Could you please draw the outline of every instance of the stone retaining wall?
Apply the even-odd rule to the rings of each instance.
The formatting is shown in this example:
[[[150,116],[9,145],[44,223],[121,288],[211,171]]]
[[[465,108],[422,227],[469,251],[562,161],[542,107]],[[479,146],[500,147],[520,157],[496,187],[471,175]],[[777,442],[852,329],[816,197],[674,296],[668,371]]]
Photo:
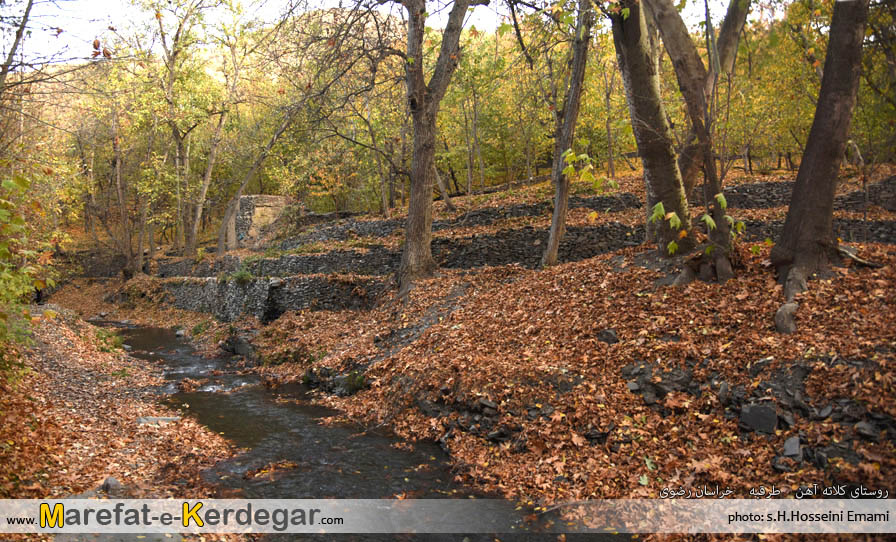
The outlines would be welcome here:
[[[169,300],[176,308],[213,314],[220,321],[233,321],[243,316],[254,316],[265,322],[274,320],[286,311],[306,309],[322,310],[363,309],[371,306],[376,296],[383,287],[383,281],[371,277],[349,278],[333,275],[312,275],[299,277],[282,278],[257,278],[242,282],[234,280],[220,281],[216,278],[175,278],[162,280],[162,285],[169,295]]]

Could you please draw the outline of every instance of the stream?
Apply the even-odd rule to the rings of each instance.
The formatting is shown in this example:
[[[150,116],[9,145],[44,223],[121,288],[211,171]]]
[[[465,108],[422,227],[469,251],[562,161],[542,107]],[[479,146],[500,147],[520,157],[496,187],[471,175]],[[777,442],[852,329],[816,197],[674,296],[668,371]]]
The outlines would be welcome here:
[[[365,431],[354,425],[321,425],[319,419],[333,415],[335,411],[312,403],[304,386],[294,385],[271,389],[266,388],[255,375],[238,374],[238,369],[229,359],[200,357],[187,340],[170,329],[126,326],[109,322],[117,328],[132,356],[162,365],[166,381],[161,390],[164,403],[227,438],[244,451],[204,472],[206,481],[218,487],[226,498],[285,498],[380,499],[401,496],[407,498],[459,498],[488,497],[455,482],[446,454],[433,442],[417,442],[410,450],[393,447],[400,439],[384,431]],[[339,540],[496,540],[495,535],[338,535]],[[556,534],[530,532],[498,535],[500,540],[556,540]],[[270,535],[270,540],[329,539],[335,535],[291,535]],[[195,391],[181,392],[177,383],[187,378],[203,382]],[[569,540],[620,539],[608,534],[570,535]],[[287,466],[274,472],[253,476],[258,470],[275,463]],[[528,510],[517,511],[521,525]]]

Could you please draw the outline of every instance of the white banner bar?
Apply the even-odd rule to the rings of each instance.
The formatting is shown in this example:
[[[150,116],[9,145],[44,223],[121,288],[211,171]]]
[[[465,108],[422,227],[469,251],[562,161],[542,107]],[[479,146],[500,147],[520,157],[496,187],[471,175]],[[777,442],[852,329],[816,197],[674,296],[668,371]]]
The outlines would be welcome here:
[[[545,514],[522,509],[510,501],[491,499],[347,500],[97,500],[0,500],[0,533],[423,533],[604,532],[641,533],[896,533],[896,500],[884,499],[855,500],[843,499],[817,500],[774,499],[644,500],[596,500],[559,505]]]

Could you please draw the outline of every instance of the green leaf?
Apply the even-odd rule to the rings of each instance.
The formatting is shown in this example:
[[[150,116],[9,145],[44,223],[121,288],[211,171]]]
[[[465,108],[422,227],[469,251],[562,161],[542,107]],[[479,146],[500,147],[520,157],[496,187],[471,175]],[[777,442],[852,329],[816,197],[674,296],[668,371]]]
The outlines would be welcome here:
[[[650,218],[650,222],[655,222],[664,218],[666,214],[663,203],[659,202],[652,208],[652,214]]]
[[[667,250],[670,255],[673,255],[677,252],[679,248],[678,244],[674,241],[670,241],[667,246]]]
[[[621,13],[623,20],[627,20],[630,14],[630,8],[626,7],[621,9]]]
[[[710,230],[714,230],[717,226],[715,222],[712,218],[712,217],[707,214],[705,214],[701,217],[701,221],[702,221],[706,224],[709,229]]]
[[[727,209],[727,202],[723,193],[718,193],[715,195],[715,199],[723,211]]]
[[[639,484],[643,486],[647,486],[649,483],[649,479],[647,475],[641,475],[639,478]]]
[[[574,166],[570,164],[571,165],[567,165],[562,171],[562,174],[568,177],[570,177],[574,175],[576,171]]]
[[[675,230],[680,230],[682,223],[676,212],[672,212],[669,217],[670,227]]]
[[[644,458],[647,468],[651,471],[653,471],[657,469],[656,465],[654,463],[649,457],[645,456]]]
[[[586,169],[581,172],[580,176],[580,180],[584,182],[589,182],[589,183],[594,181],[594,177],[590,170]]]

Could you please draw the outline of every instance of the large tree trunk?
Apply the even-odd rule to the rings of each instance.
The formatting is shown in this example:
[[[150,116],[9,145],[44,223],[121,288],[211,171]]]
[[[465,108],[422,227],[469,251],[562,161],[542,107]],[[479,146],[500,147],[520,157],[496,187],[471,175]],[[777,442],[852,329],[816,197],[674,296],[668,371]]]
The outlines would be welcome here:
[[[404,248],[399,274],[401,286],[405,287],[415,280],[431,275],[436,266],[431,253],[431,239],[432,207],[435,146],[435,116],[421,110],[414,118],[413,152],[407,228]]]
[[[795,295],[806,288],[806,281],[812,274],[824,269],[836,253],[837,241],[832,232],[833,208],[838,173],[847,143],[861,68],[862,46],[869,5],[868,0],[842,0],[835,2],[822,82],[814,119],[794,187],[783,230],[771,253],[771,258],[785,284],[785,298],[790,303]]]
[[[570,179],[563,173],[565,166],[563,154],[572,147],[577,120],[580,109],[588,50],[594,18],[590,0],[579,0],[578,17],[575,37],[572,43],[572,65],[562,111],[558,115],[559,124],[555,136],[552,170],[552,181],[555,187],[554,207],[551,226],[547,243],[540,263],[545,267],[555,265],[558,259],[559,244],[564,235],[568,208],[568,200]]]
[[[653,222],[649,219],[656,204],[662,202],[666,212],[675,212],[681,221],[681,229],[691,233],[689,210],[676,160],[672,131],[660,96],[659,77],[656,63],[652,57],[644,14],[639,1],[627,0],[619,5],[629,9],[628,18],[619,13],[611,16],[614,43],[619,66],[622,73],[635,138],[643,166],[647,197],[648,239],[657,241],[661,253],[666,253],[670,242],[674,242],[683,250],[689,250],[692,245],[691,236],[679,239],[679,230],[672,229],[668,220]]]
[[[706,70],[692,39],[677,10],[669,0],[646,0],[656,20],[675,70],[681,92],[685,99],[692,127],[697,137],[698,149],[702,160],[705,177],[704,198],[716,226],[708,232],[713,245],[712,257],[719,282],[726,282],[732,275],[728,254],[730,243],[730,231],[725,211],[715,197],[722,190],[714,157],[714,152],[710,129],[712,118],[709,107],[712,94],[706,95],[707,81],[712,80],[711,88],[715,85],[715,69]],[[685,194],[688,187],[685,183]]]
[[[436,118],[439,106],[458,63],[460,54],[459,41],[464,18],[469,6],[482,2],[478,0],[455,0],[442,35],[440,50],[429,81],[425,82],[423,41],[427,13],[425,0],[406,0],[403,4],[408,12],[406,78],[408,104],[413,123],[413,146],[408,213],[405,242],[398,274],[398,282],[401,290],[406,292],[417,279],[431,276],[436,267],[431,251],[431,237],[434,163],[436,139]]]

